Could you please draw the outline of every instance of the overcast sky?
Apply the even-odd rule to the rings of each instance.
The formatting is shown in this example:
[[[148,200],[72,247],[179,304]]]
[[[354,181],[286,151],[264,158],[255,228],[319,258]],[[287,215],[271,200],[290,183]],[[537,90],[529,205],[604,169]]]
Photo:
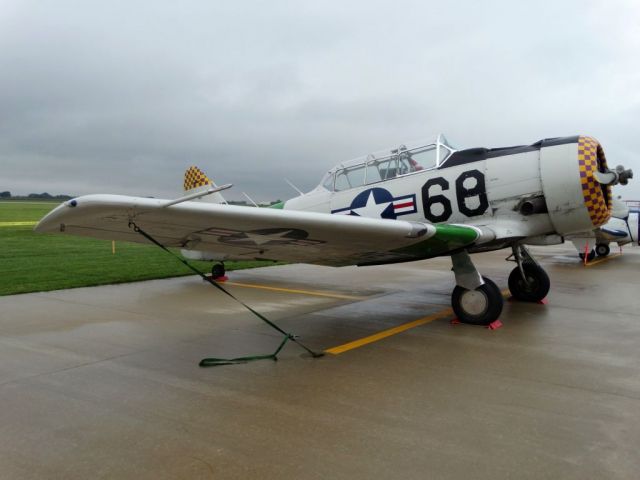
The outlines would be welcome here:
[[[408,2],[254,1],[54,1],[0,1],[0,189],[17,194],[46,191],[55,194],[116,193],[176,197],[181,193],[183,172],[191,163],[199,166],[219,183],[235,183],[230,198],[240,198],[243,190],[259,201],[294,196],[294,192],[281,179],[286,176],[303,189],[311,189],[332,164],[376,150],[442,132],[458,147],[494,147],[531,143],[546,137],[589,134],[601,140],[610,163],[634,167],[638,178],[628,188],[618,190],[625,198],[640,197],[640,4],[637,0],[521,2],[513,1],[424,1]]]

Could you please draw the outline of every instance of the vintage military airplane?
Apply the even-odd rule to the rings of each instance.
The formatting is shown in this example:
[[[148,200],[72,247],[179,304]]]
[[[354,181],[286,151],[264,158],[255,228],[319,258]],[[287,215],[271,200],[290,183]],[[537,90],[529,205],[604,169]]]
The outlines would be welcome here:
[[[181,248],[194,257],[214,259],[268,259],[336,266],[354,265],[363,266],[420,260],[440,256],[451,256],[456,284],[452,294],[452,309],[464,323],[487,324],[498,318],[503,306],[502,294],[494,282],[480,275],[468,254],[511,247],[516,264],[507,281],[513,297],[528,301],[542,300],[551,286],[547,275],[524,246],[562,243],[564,235],[590,230],[608,222],[611,212],[611,184],[624,183],[633,175],[629,169],[609,170],[601,145],[591,137],[581,136],[546,139],[526,146],[456,150],[440,135],[432,141],[406,145],[342,163],[331,169],[315,189],[272,208],[255,208],[192,201],[201,196],[216,195],[231,185],[215,187],[198,168],[189,169],[185,178],[186,196],[172,200],[113,195],[87,195],[65,202],[43,218],[34,229],[39,232],[57,232],[115,240],[148,242],[141,230],[164,246]],[[224,274],[223,265],[215,266],[214,275]]]
[[[610,220],[604,225],[587,232],[569,235],[566,240],[571,240],[578,251],[579,257],[584,261],[586,253],[588,262],[593,260],[597,255],[603,257],[609,255],[610,251],[610,243],[616,243],[620,247],[632,243],[638,243],[639,225],[639,216],[637,211],[631,212],[628,206],[619,198],[612,198],[612,208]]]

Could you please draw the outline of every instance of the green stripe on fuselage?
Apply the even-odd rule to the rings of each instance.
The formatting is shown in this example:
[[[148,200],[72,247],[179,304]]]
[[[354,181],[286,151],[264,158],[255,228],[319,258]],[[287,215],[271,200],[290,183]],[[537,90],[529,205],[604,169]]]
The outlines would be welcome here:
[[[392,251],[395,252],[413,256],[417,259],[428,258],[439,256],[469,245],[473,243],[478,237],[477,231],[472,228],[460,225],[448,225],[435,225],[436,229],[436,234],[429,238],[412,245],[398,249]]]

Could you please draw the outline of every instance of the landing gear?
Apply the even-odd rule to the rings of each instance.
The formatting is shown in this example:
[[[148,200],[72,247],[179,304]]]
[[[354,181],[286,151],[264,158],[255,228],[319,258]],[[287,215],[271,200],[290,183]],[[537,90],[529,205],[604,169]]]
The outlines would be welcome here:
[[[212,277],[214,280],[217,279],[224,277],[226,272],[225,267],[223,262],[215,264],[212,267]]]
[[[503,300],[501,292],[495,283],[486,277],[482,277],[484,283],[474,290],[469,290],[460,286],[455,287],[452,294],[452,307],[455,314],[461,322],[476,325],[487,325],[498,319],[503,307]]]
[[[591,250],[589,254],[587,256],[587,261],[591,261],[595,259],[596,255],[596,251],[595,250]],[[585,258],[585,254],[583,253],[579,253],[579,258],[582,260],[586,259]]]
[[[451,298],[453,311],[461,322],[476,325],[488,325],[498,319],[503,307],[503,298],[497,286],[489,279],[480,275],[471,261],[468,253],[464,251],[451,256],[457,285],[454,289]]]
[[[595,251],[598,256],[602,257],[606,257],[610,252],[610,248],[608,244],[600,243],[596,245],[596,247]]]
[[[510,274],[508,280],[509,289],[513,297],[521,301],[538,302],[544,299],[548,294],[550,287],[550,280],[547,274],[544,270],[531,256],[526,248],[522,245],[515,245],[513,248],[513,255],[518,265]]]

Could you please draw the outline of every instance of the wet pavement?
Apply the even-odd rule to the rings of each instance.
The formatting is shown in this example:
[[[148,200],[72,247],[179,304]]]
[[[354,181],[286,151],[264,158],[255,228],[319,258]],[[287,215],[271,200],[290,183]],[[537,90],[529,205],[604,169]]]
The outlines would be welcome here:
[[[273,352],[283,337],[197,277],[0,297],[0,479],[168,478],[401,478],[636,479],[640,470],[640,279],[640,248],[626,248],[624,254],[587,267],[580,264],[571,245],[533,250],[551,277],[552,288],[546,305],[506,301],[499,330],[450,323],[450,294],[454,284],[448,258],[378,267],[336,269],[303,265],[290,265],[229,273],[227,289],[315,350],[342,351],[315,360],[293,343],[287,344],[277,360],[211,368],[197,367],[201,357],[233,357]],[[504,289],[513,264],[504,262],[507,250],[472,256],[483,273]]]

